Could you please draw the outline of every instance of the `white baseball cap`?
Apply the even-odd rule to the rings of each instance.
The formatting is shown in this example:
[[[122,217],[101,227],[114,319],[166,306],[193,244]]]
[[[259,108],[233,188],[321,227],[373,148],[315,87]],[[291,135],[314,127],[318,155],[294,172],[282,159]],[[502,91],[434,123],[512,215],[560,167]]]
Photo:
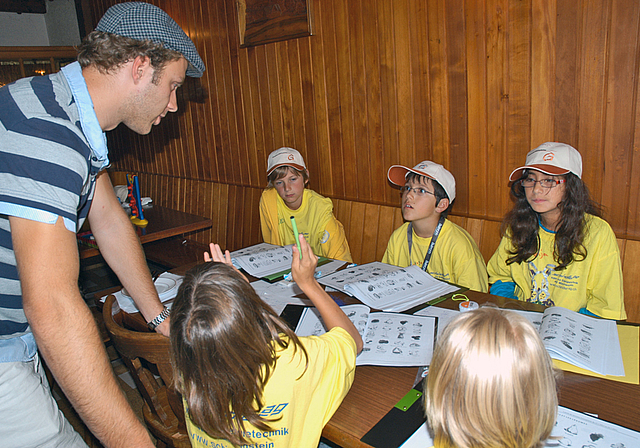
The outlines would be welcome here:
[[[400,165],[394,165],[389,168],[388,173],[388,177],[389,181],[398,186],[404,186],[406,182],[406,175],[410,172],[427,177],[439,183],[447,194],[450,202],[454,201],[456,194],[456,186],[455,179],[452,174],[441,165],[431,161],[423,161],[414,167],[410,168]]]
[[[303,158],[297,150],[289,147],[282,147],[269,154],[268,159],[267,176],[270,175],[273,170],[281,166],[289,166],[301,171],[306,170],[306,166]]]
[[[526,159],[526,164],[514,170],[509,177],[510,182],[516,180],[522,177],[524,169],[534,169],[550,175],[563,175],[570,172],[581,178],[582,172],[582,159],[580,153],[574,148],[568,144],[555,142],[547,142],[528,152]]]

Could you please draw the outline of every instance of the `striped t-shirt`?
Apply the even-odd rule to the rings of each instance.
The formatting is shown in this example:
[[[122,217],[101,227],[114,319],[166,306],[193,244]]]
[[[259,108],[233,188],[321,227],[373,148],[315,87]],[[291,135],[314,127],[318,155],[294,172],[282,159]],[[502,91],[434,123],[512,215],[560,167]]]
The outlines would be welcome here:
[[[88,213],[93,195],[96,176],[102,166],[93,153],[83,133],[78,110],[76,99],[64,74],[60,72],[52,75],[22,79],[12,84],[0,88],[0,341],[20,336],[30,332],[23,309],[20,284],[13,250],[8,216],[14,216],[53,224],[61,216],[68,230],[75,232],[79,229]]]

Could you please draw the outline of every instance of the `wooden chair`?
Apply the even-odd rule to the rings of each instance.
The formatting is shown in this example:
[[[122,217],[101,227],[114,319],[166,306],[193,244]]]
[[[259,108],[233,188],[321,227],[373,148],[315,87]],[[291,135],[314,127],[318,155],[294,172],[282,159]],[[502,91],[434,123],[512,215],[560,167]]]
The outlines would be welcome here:
[[[157,333],[132,331],[123,327],[122,322],[122,312],[112,313],[115,297],[111,295],[106,299],[103,309],[104,322],[113,344],[128,368],[144,401],[143,410],[144,421],[151,432],[158,441],[158,447],[191,448],[184,420],[184,413],[180,395],[172,387],[173,376],[170,361],[170,344],[169,339]],[[160,382],[152,372],[155,368],[160,376]]]

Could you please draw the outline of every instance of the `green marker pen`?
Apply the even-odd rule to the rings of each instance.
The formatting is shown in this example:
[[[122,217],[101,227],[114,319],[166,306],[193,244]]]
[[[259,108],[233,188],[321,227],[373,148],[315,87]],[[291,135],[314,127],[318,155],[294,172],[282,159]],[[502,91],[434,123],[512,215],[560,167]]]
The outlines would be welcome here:
[[[302,258],[301,245],[300,245],[298,228],[294,216],[291,216],[290,218],[292,225],[295,238],[300,257],[301,260]]]

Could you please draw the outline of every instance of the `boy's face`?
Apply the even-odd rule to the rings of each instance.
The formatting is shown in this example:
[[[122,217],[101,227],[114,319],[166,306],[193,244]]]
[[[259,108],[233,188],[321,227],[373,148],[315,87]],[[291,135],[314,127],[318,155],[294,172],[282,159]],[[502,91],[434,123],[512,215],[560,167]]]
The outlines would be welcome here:
[[[282,177],[274,181],[273,184],[276,190],[287,206],[288,207],[293,210],[297,210],[301,206],[302,202],[305,183],[303,176],[291,168],[288,168],[287,173]]]
[[[414,179],[408,180],[402,190],[402,213],[405,220],[413,222],[423,220],[433,219],[438,220],[441,212],[437,206],[437,200],[434,193],[434,189],[431,180],[423,177],[418,180]]]

